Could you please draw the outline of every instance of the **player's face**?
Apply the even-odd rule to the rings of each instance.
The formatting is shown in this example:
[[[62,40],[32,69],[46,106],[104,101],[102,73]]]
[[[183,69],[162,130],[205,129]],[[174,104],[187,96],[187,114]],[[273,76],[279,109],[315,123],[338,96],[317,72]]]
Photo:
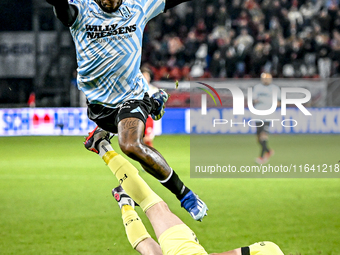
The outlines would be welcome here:
[[[107,12],[111,13],[116,11],[122,3],[122,0],[99,0],[101,6],[105,12]]]
[[[264,85],[268,85],[271,84],[272,80],[272,75],[268,73],[262,73],[261,76],[261,80]]]
[[[268,77],[264,78],[261,79],[263,84],[266,85],[267,85],[271,84],[272,80],[272,78]]]

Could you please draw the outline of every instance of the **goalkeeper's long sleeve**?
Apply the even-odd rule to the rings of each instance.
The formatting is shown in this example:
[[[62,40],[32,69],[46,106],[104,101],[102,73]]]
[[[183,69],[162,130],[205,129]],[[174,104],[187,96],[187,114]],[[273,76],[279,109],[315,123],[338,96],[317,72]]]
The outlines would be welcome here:
[[[54,6],[55,13],[57,17],[65,26],[69,27],[73,24],[76,19],[78,14],[78,10],[76,6],[74,5],[70,5],[67,0],[46,0],[46,2]]]

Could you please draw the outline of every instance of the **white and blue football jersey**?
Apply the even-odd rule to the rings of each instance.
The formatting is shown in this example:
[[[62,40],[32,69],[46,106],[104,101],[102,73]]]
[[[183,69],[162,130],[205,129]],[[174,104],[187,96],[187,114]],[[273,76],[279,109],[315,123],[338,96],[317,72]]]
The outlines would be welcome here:
[[[148,85],[140,71],[143,31],[148,21],[162,12],[165,6],[165,0],[123,0],[122,4],[116,12],[110,13],[104,12],[94,0],[69,0],[69,3],[75,5],[79,10],[77,18],[70,28],[71,33],[75,44],[77,56],[78,70],[78,88],[84,92],[89,102],[94,103],[102,104],[108,107],[115,108],[125,101],[131,99],[142,99],[145,93],[148,89]]]
[[[278,93],[277,94],[277,100],[280,101],[281,99],[280,88],[274,84],[266,85],[261,84],[257,84],[254,88],[253,93],[253,100],[257,100],[258,102],[253,106],[258,110],[266,110],[270,109],[272,105],[272,100],[274,88]]]

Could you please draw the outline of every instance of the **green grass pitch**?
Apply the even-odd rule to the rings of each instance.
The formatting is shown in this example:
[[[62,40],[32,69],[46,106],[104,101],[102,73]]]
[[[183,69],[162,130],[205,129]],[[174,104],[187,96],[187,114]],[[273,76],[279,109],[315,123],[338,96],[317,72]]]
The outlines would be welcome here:
[[[111,194],[111,189],[119,184],[108,168],[98,156],[84,149],[82,143],[83,137],[61,137],[0,137],[0,254],[30,255],[45,254],[137,254],[130,246],[126,238],[119,210]],[[208,217],[201,222],[195,222],[180,206],[175,197],[144,171],[140,173],[153,189],[168,203],[171,210],[195,231],[201,243],[209,253],[220,252],[247,245],[257,241],[271,240],[277,243],[285,254],[302,255],[340,255],[339,239],[340,235],[340,179],[191,179],[189,171],[190,140],[189,136],[163,136],[155,138],[155,145],[187,185],[199,194],[209,207]],[[276,164],[287,163],[297,159],[302,163],[313,163],[317,159],[335,163],[340,160],[339,146],[340,136],[334,135],[271,135],[269,144],[277,151],[271,162]],[[259,151],[254,136],[244,135],[231,135],[226,137],[230,146],[224,147],[226,159],[229,155],[236,164],[252,164]],[[145,216],[138,207],[138,212],[153,237],[152,229]],[[113,146],[117,148],[117,142],[114,137]]]

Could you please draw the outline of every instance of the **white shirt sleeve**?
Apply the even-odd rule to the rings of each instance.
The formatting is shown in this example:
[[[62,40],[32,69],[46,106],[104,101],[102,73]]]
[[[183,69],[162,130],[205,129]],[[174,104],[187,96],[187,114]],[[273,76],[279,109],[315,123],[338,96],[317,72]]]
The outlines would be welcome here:
[[[165,0],[141,0],[142,4],[146,17],[146,22],[147,22],[158,15],[164,11],[165,5]]]

